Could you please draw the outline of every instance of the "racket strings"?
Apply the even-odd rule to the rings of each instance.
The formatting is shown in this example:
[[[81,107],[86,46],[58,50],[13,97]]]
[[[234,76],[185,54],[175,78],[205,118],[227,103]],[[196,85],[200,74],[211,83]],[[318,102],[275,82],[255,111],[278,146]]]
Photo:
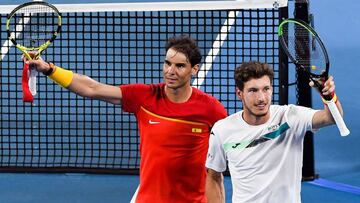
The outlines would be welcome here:
[[[291,56],[301,65],[306,68],[308,72],[309,72],[315,76],[322,77],[326,69],[326,64],[325,55],[321,46],[318,39],[307,29],[300,25],[293,23],[288,23],[283,29],[284,36],[287,36],[287,39],[285,41]]]
[[[58,14],[50,7],[43,5],[30,5],[32,6],[27,6],[20,9],[11,17],[9,26],[11,33],[12,31],[11,37],[18,43],[26,47],[30,50],[35,49],[50,40],[56,31],[58,26]]]

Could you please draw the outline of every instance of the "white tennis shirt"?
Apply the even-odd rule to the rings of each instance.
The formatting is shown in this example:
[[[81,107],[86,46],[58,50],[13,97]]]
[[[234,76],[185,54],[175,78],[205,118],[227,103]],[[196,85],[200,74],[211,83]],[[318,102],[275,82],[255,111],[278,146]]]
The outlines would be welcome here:
[[[254,126],[247,124],[242,117],[242,111],[233,114],[228,117],[217,122],[212,129],[210,138],[208,155],[206,163],[206,167],[219,172],[225,171],[227,162],[230,171],[233,190],[232,202],[237,203],[245,202],[262,203],[277,203],[281,202],[288,203],[300,203],[301,199],[300,195],[302,172],[303,150],[303,139],[306,131],[312,130],[312,119],[316,110],[304,107],[292,105],[270,105],[270,118],[265,124]]]

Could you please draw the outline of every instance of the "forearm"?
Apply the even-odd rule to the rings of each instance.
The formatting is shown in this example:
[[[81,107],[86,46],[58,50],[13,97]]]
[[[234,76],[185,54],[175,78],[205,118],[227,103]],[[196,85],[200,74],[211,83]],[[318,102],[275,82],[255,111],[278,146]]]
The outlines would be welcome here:
[[[122,96],[121,92],[120,87],[103,84],[87,76],[79,74],[73,72],[51,64],[51,65],[54,70],[50,73],[48,77],[63,87],[83,97],[93,99],[97,99],[109,102],[115,104],[121,104],[121,100]]]
[[[322,83],[320,83],[321,87],[322,87],[320,92],[321,94],[324,105],[324,109],[317,112],[315,114],[313,117],[312,123],[313,129],[317,129],[333,124],[335,124],[335,121],[334,117],[336,118],[336,122],[340,127],[342,135],[344,135],[348,132],[344,132],[347,130],[342,119],[341,118],[343,115],[343,111],[342,106],[335,92],[335,84],[332,76],[329,76],[325,82],[318,80]],[[311,87],[315,83],[310,83]]]
[[[94,94],[96,87],[100,85],[101,84],[97,82],[89,77],[78,74],[75,73],[71,71],[55,65],[51,63],[49,63],[49,71],[48,69],[46,73],[43,73],[46,75],[52,80],[64,88],[65,88],[81,96],[86,97],[93,98],[95,94]]]
[[[316,129],[317,129],[334,124],[335,124],[335,120],[334,120],[332,115],[327,105],[325,103],[324,105],[324,109],[319,111],[314,115],[313,120],[313,128]],[[339,100],[337,100],[336,105],[341,115],[343,116],[343,111],[341,103]]]

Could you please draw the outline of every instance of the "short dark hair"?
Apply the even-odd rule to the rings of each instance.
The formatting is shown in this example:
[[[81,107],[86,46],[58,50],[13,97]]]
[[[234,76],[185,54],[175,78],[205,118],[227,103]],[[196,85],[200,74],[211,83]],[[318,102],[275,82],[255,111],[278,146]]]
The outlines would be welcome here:
[[[202,58],[201,52],[196,43],[196,41],[187,35],[180,35],[178,36],[174,36],[169,38],[168,41],[165,46],[167,52],[170,48],[171,48],[175,50],[184,54],[188,59],[192,66],[193,66],[200,63]]]
[[[264,63],[256,61],[250,61],[248,62],[243,62],[239,68],[238,66],[235,70],[235,74],[234,75],[236,87],[240,89],[242,91],[244,87],[244,83],[252,79],[256,79],[260,78],[264,76],[268,76],[270,79],[271,85],[274,77],[274,73],[271,67],[266,63]]]

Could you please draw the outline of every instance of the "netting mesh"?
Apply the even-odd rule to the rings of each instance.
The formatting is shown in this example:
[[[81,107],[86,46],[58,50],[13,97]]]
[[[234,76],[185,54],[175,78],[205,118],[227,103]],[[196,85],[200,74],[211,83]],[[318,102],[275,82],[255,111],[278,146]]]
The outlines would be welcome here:
[[[65,68],[81,74],[85,74],[100,82],[115,85],[134,83],[159,83],[162,79],[162,66],[165,54],[164,46],[168,37],[180,34],[187,34],[196,39],[204,57],[199,75],[192,84],[219,99],[231,114],[240,109],[242,104],[236,98],[233,77],[233,69],[243,61],[258,60],[269,63],[275,69],[274,90],[274,103],[279,102],[279,64],[277,30],[279,19],[279,10],[273,9],[230,10],[193,11],[157,11],[105,12],[62,12],[63,23],[61,33],[55,41],[43,54],[43,58]],[[38,78],[38,93],[33,104],[22,103],[21,77],[23,65],[20,52],[7,41],[6,33],[1,31],[2,57],[1,63],[0,110],[0,167],[7,168],[33,170],[56,170],[109,171],[137,170],[139,166],[139,140],[136,120],[133,115],[121,111],[121,107],[95,100],[85,99],[60,87],[40,74]],[[6,15],[1,14],[0,22],[2,30],[5,30]]]

